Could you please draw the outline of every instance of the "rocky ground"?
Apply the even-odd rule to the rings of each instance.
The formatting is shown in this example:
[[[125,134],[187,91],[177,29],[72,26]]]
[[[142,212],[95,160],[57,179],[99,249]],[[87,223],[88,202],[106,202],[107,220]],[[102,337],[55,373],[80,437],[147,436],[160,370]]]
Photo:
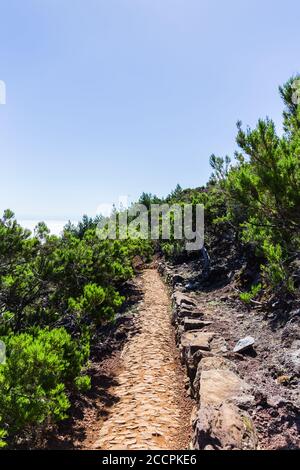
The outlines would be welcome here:
[[[288,316],[264,310],[259,303],[247,308],[239,299],[234,265],[212,266],[209,277],[203,274],[201,260],[192,260],[173,265],[162,260],[155,265],[165,281],[165,286],[155,269],[146,269],[124,288],[129,296],[129,302],[114,324],[101,332],[93,352],[90,370],[92,389],[88,394],[71,397],[72,406],[70,418],[51,431],[38,443],[30,441],[31,448],[43,447],[53,449],[186,449],[190,447],[196,449],[299,449],[300,406],[299,391],[300,357],[299,313],[296,309]],[[234,353],[237,342],[251,336],[252,346]]]
[[[232,448],[249,449],[298,449],[300,445],[299,435],[300,419],[299,413],[300,405],[299,394],[300,348],[299,315],[293,314],[288,321],[279,324],[277,318],[265,314],[259,305],[248,308],[240,301],[233,277],[221,282],[219,277],[215,282],[201,282],[201,261],[193,261],[177,265],[161,263],[158,268],[169,284],[173,297],[173,318],[177,331],[177,340],[190,382],[189,392],[194,398],[197,404],[194,411],[194,427],[193,446],[202,449],[228,449]],[[254,346],[238,353],[233,352],[238,341],[249,336],[255,340]]]

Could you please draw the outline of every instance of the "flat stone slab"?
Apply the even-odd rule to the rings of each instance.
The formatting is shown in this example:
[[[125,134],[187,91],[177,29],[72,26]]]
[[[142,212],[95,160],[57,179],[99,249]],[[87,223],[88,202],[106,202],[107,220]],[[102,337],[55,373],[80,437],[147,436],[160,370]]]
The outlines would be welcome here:
[[[210,350],[210,343],[213,337],[214,337],[214,333],[212,332],[203,332],[196,330],[191,330],[193,331],[188,331],[184,332],[181,338],[181,345],[185,348],[189,348],[191,349],[191,353],[193,353],[199,350],[203,350],[208,351]]]
[[[178,318],[182,318],[187,317],[192,318],[196,318],[198,319],[203,317],[204,315],[202,311],[195,309],[195,307],[186,305],[182,306],[184,307],[179,308],[177,314]]]
[[[194,318],[185,317],[184,320],[184,330],[186,331],[202,329],[211,325],[213,323],[210,321],[204,321],[200,319]]]
[[[238,353],[242,352],[250,348],[255,344],[255,340],[253,337],[249,336],[247,336],[239,341],[236,345],[233,350],[233,352]]]
[[[177,306],[187,305],[192,306],[196,306],[196,302],[193,299],[181,292],[175,292],[174,295],[174,300]]]

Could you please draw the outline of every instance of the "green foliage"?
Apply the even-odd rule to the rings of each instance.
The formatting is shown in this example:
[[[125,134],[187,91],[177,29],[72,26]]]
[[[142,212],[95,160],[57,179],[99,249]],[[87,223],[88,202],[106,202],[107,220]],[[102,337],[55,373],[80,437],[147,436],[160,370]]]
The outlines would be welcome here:
[[[267,279],[271,284],[271,285],[275,287],[281,283],[283,283],[287,275],[283,266],[283,257],[282,248],[279,244],[275,245],[271,244],[266,240],[264,240],[263,245],[263,251],[266,257],[267,263],[265,266],[262,266],[262,270],[265,275]]]
[[[260,283],[256,285],[254,285],[252,286],[250,291],[249,292],[245,292],[240,294],[240,299],[247,304],[248,304],[253,300],[255,299],[262,289],[262,284]]]
[[[75,381],[76,388],[81,392],[86,392],[90,390],[91,386],[91,379],[89,376],[85,375],[84,375],[76,378]]]
[[[52,420],[56,421],[64,418],[69,407],[68,394],[73,387],[85,391],[90,387],[90,377],[81,376],[81,371],[88,359],[90,342],[97,334],[97,329],[105,322],[112,321],[125,299],[119,292],[123,283],[134,275],[134,260],[137,255],[145,259],[151,254],[151,246],[147,240],[100,240],[95,229],[101,217],[94,219],[84,218],[76,227],[68,223],[61,237],[50,235],[47,226],[43,223],[38,224],[33,234],[19,226],[11,211],[7,210],[0,220],[0,335],[7,347],[7,363],[0,366],[0,446],[4,443],[6,434],[11,441],[26,428],[40,426]]]
[[[88,284],[85,285],[83,294],[77,299],[69,298],[69,304],[70,310],[82,315],[86,315],[93,319],[98,325],[105,320],[112,320],[114,316],[114,312],[121,307],[124,299],[114,288],[110,286],[103,288],[95,284]]]
[[[32,334],[24,333],[1,338],[5,343],[7,356],[5,364],[0,365],[0,420],[1,426],[10,437],[26,427],[38,425],[50,420],[59,420],[66,417],[66,412],[70,406],[66,391],[66,385],[70,386],[78,382],[78,376],[89,355],[89,346],[87,342],[73,340],[64,328],[45,330],[37,328]]]
[[[230,219],[241,232],[243,241],[254,243],[257,248],[257,252],[265,257],[267,264],[261,267],[266,279],[273,288],[278,287],[288,289],[292,288],[288,264],[286,260],[299,252],[300,206],[300,145],[299,106],[291,103],[291,81],[280,90],[286,105],[284,116],[284,125],[286,132],[281,138],[276,134],[275,125],[270,119],[259,120],[257,127],[253,130],[248,129],[244,132],[239,122],[237,141],[242,152],[237,155],[237,164],[229,173],[226,183],[226,187],[228,199],[228,212]]]
[[[7,444],[6,443],[5,438],[7,437],[7,433],[4,429],[0,429],[0,449],[6,447]]]
[[[216,183],[226,179],[227,175],[228,177],[229,168],[231,161],[230,157],[226,156],[225,158],[219,157],[215,156],[217,155],[212,154],[210,158],[210,164],[213,170],[213,172],[211,176],[211,183],[217,184]]]
[[[300,257],[300,116],[299,91],[295,101],[296,83],[299,88],[300,75],[290,79],[280,90],[285,106],[283,117],[284,135],[278,135],[273,121],[269,119],[260,119],[254,129],[243,129],[242,124],[238,122],[237,142],[239,149],[232,164],[229,157],[222,158],[212,155],[209,161],[214,172],[205,188],[183,190],[180,188],[172,192],[165,200],[170,203],[180,203],[204,204],[205,216],[206,246],[214,249],[219,243],[229,239],[238,246],[254,246],[257,258],[262,259],[261,272],[265,288],[271,291],[294,292],[293,274],[290,262]],[[176,240],[160,241],[160,248],[167,257],[174,258],[184,252],[183,244]]]

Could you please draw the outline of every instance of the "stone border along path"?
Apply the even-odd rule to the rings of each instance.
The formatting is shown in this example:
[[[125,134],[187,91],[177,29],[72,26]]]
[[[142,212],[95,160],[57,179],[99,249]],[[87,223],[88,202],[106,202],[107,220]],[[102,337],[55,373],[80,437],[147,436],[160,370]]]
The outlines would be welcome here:
[[[157,268],[173,291],[172,298],[172,322],[175,327],[177,344],[181,352],[181,361],[185,366],[189,381],[189,393],[195,399],[196,405],[193,411],[193,428],[191,448],[198,450],[254,450],[259,448],[258,437],[254,424],[247,410],[254,400],[253,390],[238,374],[237,365],[229,359],[231,356],[224,338],[214,330],[214,315],[209,315],[205,307],[194,294],[185,292],[180,286],[174,286],[174,273],[165,263],[160,263]]]
[[[188,447],[189,437],[190,408],[186,403],[183,378],[175,346],[174,331],[171,325],[171,304],[167,290],[157,271],[153,269],[146,269],[142,275],[144,298],[137,319],[139,331],[129,339],[124,348],[121,358],[121,369],[116,379],[119,384],[110,391],[118,401],[110,410],[109,414],[100,431],[99,438],[93,446],[94,449],[112,450],[183,450]]]

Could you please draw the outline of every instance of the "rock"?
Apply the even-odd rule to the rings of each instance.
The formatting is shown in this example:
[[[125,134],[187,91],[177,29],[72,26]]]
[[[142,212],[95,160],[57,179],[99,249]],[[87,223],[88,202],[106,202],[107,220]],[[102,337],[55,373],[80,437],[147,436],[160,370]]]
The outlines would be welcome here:
[[[175,303],[178,307],[182,306],[183,304],[185,305],[194,306],[195,308],[196,304],[195,301],[188,296],[179,291],[176,291],[173,295],[173,296]]]
[[[195,352],[192,357],[193,357],[194,364],[198,366],[199,362],[204,358],[211,357],[214,355],[209,351],[199,350]]]
[[[227,359],[220,357],[207,357],[202,360],[198,367],[197,375],[200,376],[200,389],[199,394],[200,402],[200,406],[197,418],[194,424],[195,433],[194,448],[202,450],[211,445],[215,449],[255,449],[257,446],[257,437],[253,422],[247,412],[240,408],[240,404],[244,407],[246,402],[255,400],[252,395],[250,386],[239,377],[236,373],[236,365]]]
[[[199,351],[194,354],[193,357],[201,355],[198,359],[198,365],[196,375],[193,384],[193,389],[195,398],[199,398],[200,380],[202,371],[205,370],[217,369],[220,370],[231,370],[235,372],[237,369],[236,365],[232,362],[225,358],[216,356],[205,357],[204,354],[210,354],[206,352]]]
[[[255,340],[253,337],[249,336],[240,340],[236,345],[233,350],[233,352],[238,353],[242,352],[250,348],[255,344]]]
[[[204,400],[207,404],[218,405],[224,402],[231,402],[235,401],[236,397],[247,392],[248,396],[250,388],[234,371],[227,369],[212,369],[206,370],[204,364],[204,368],[202,371],[200,381],[200,401]],[[208,361],[205,358],[203,362]]]
[[[267,397],[267,405],[270,407],[275,409],[278,408],[285,406],[288,402],[286,399],[279,395],[273,395]]]
[[[181,308],[177,311],[177,315],[179,318],[188,317],[199,318],[204,316],[203,312],[199,311],[200,310],[195,310],[195,308],[187,305],[182,308]]]
[[[180,342],[181,337],[184,332],[184,327],[180,325],[177,329],[176,336],[175,335],[176,341],[177,346]]]
[[[234,403],[240,409],[245,410],[249,410],[254,405],[255,401],[254,396],[251,394],[243,394],[243,395],[233,398],[232,403]]]
[[[222,337],[217,335],[216,334],[210,344],[211,350],[214,354],[219,355],[227,353],[228,350],[226,340]]]
[[[229,360],[223,357],[211,356],[212,357],[207,357],[202,361],[201,365],[201,369],[202,371],[215,370],[213,369],[222,370],[228,370],[233,372],[237,372],[237,368],[236,364]]]
[[[159,262],[157,266],[157,269],[160,274],[163,274],[165,267],[164,263],[160,262]]]
[[[213,322],[207,321],[201,321],[203,320],[193,318],[185,317],[184,320],[184,330],[187,331],[201,329],[211,325],[212,323]]]
[[[200,349],[203,350],[209,351],[210,349],[210,342],[214,336],[214,333],[210,332],[203,332],[195,330],[196,331],[188,331],[184,333],[183,334],[181,338],[181,344],[184,349],[188,349],[192,352],[190,353],[192,354]]]
[[[217,407],[213,405],[205,405],[201,406],[198,415],[195,432],[196,438],[194,441],[194,449],[199,450],[210,448],[217,450],[253,450],[257,449],[258,441],[255,428],[251,419],[247,413],[241,411],[233,405],[226,403],[222,403]]]

